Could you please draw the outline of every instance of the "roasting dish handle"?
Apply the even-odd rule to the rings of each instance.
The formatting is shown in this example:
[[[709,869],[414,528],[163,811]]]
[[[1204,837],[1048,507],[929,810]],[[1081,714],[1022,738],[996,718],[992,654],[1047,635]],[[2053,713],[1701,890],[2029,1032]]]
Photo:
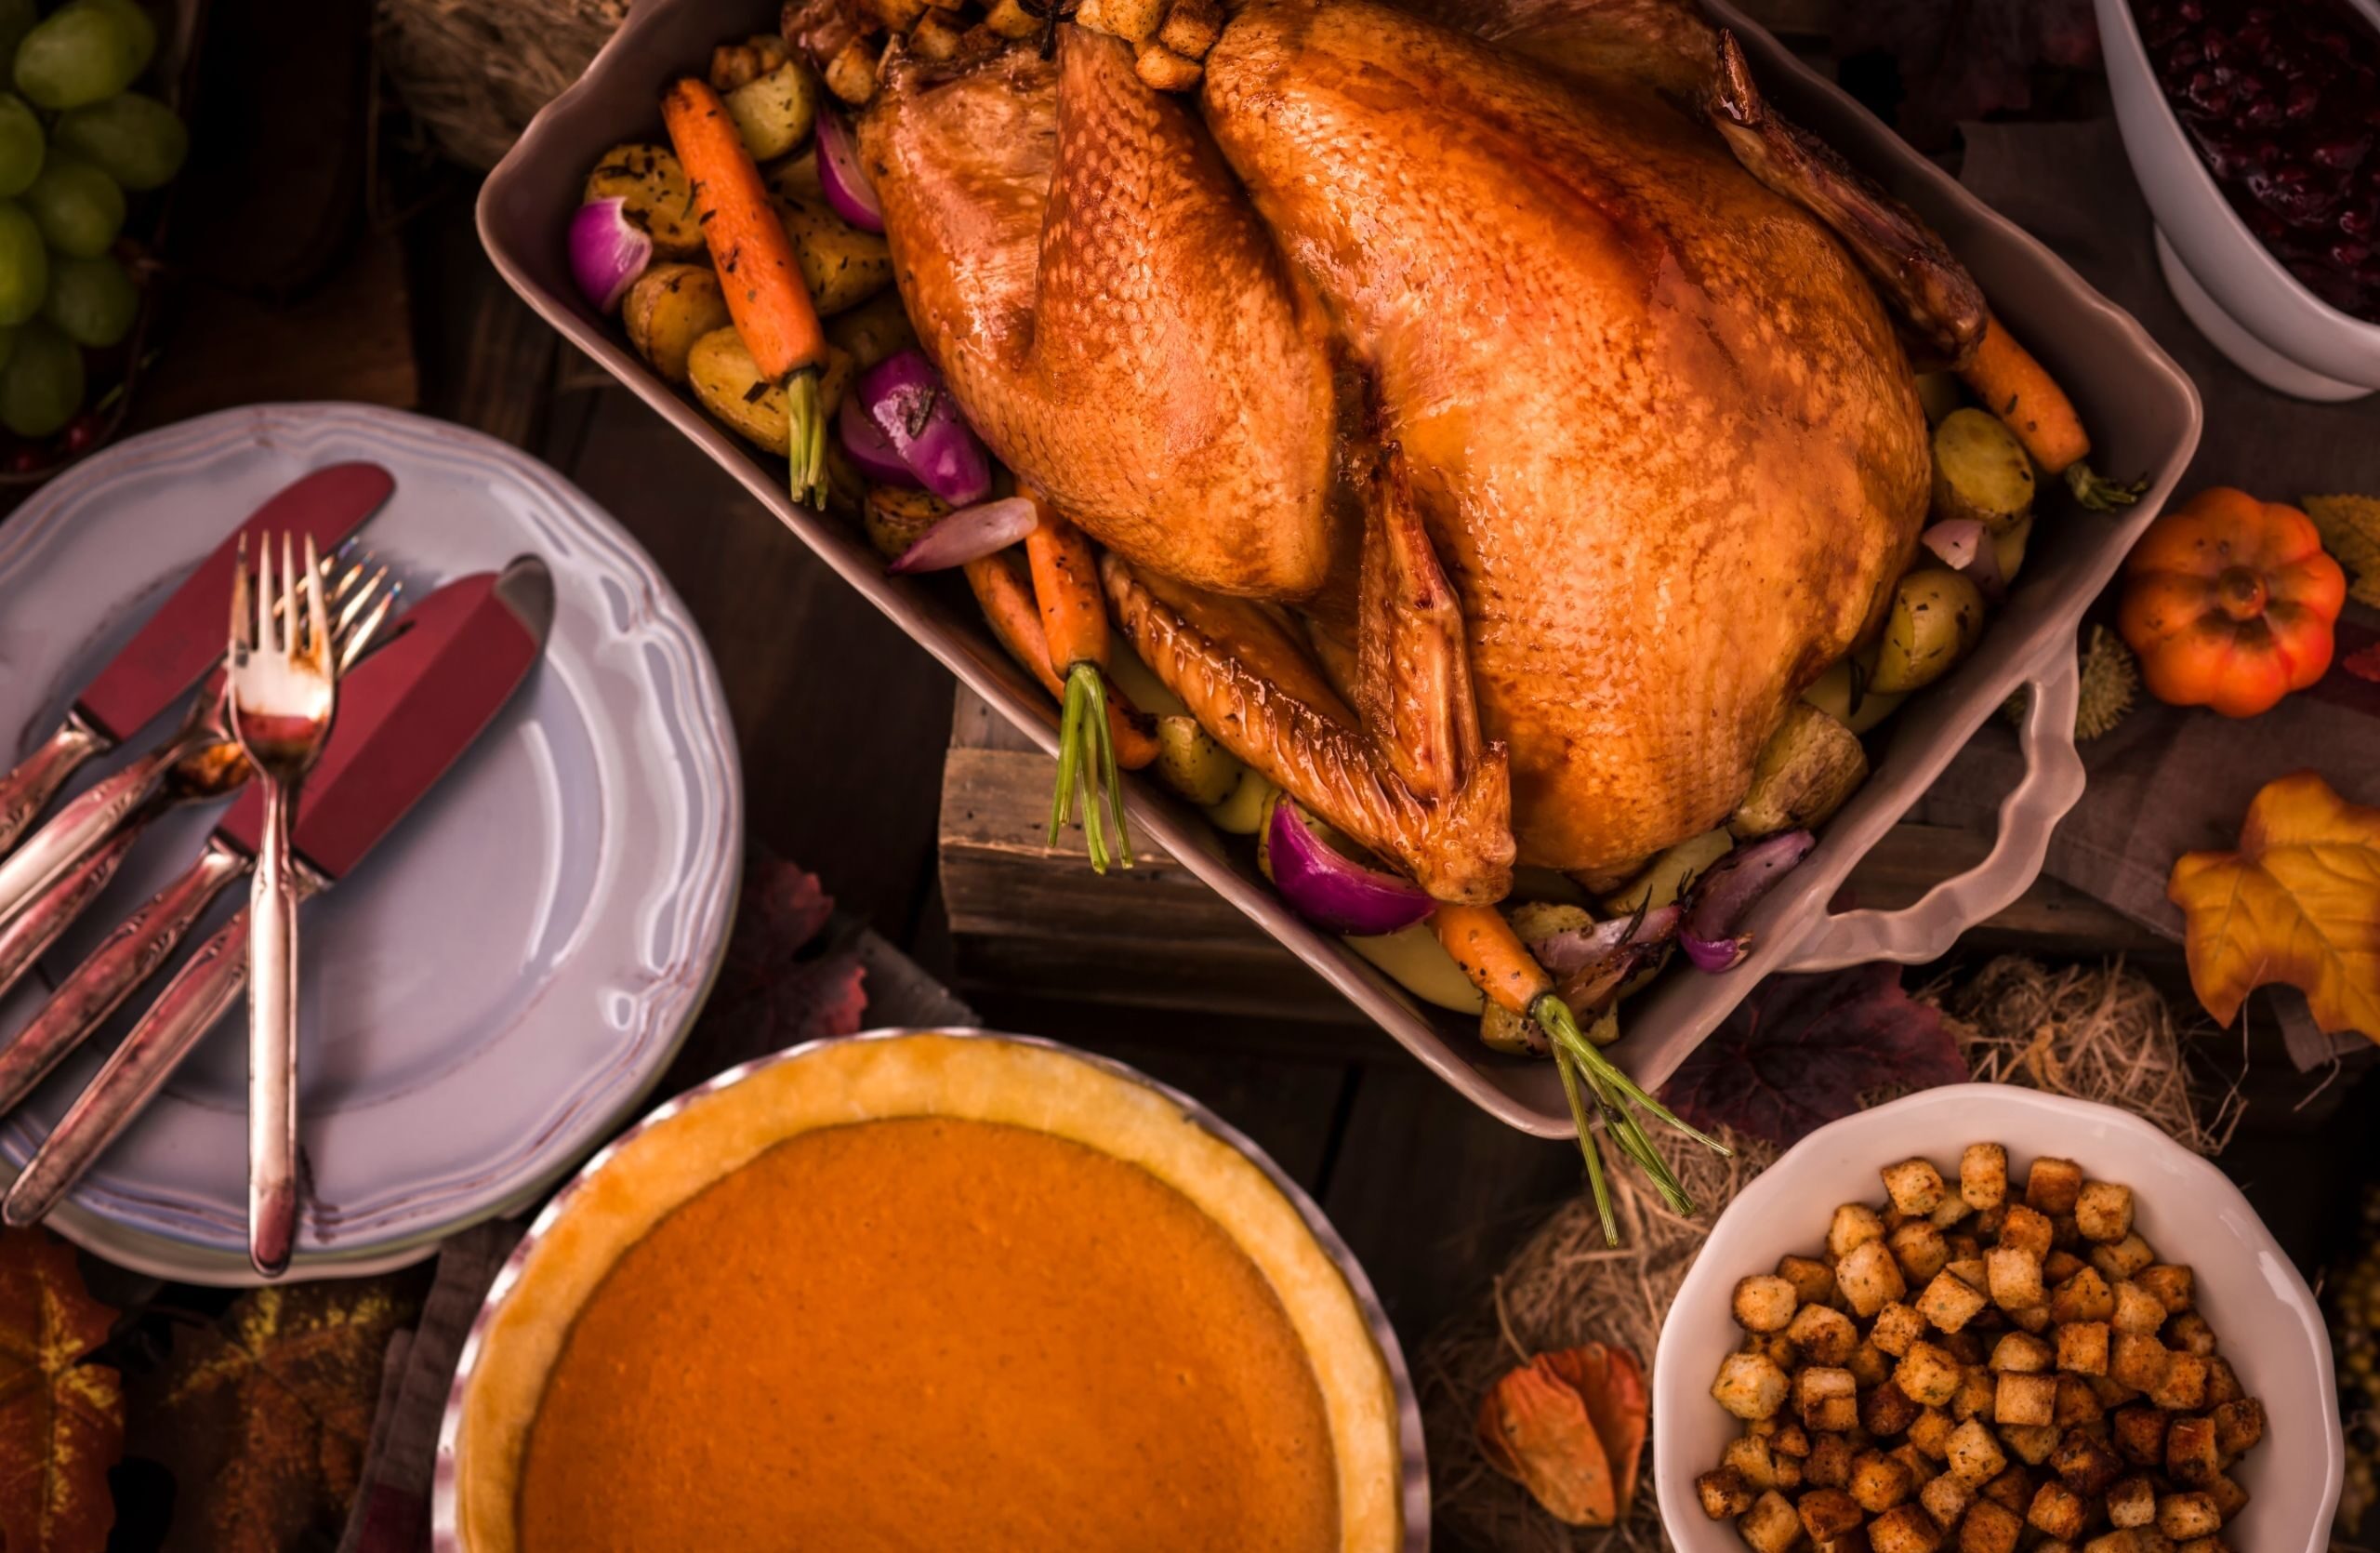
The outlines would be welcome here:
[[[1857,910],[1827,914],[1779,969],[1794,973],[1830,970],[1873,961],[1916,963],[1938,959],[1966,929],[2011,906],[2041,873],[2052,831],[2081,798],[2087,779],[2074,734],[2080,690],[2080,657],[2072,635],[2060,633],[2046,658],[2027,674],[2028,707],[2018,736],[2026,773],[2000,805],[1995,846],[1976,868],[1934,886],[1918,901],[1898,910]]]

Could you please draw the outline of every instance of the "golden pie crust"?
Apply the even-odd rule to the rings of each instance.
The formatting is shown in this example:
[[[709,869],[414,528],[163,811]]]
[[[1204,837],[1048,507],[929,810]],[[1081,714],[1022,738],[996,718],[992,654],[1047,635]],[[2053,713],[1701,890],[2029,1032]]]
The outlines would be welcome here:
[[[918,1117],[1002,1123],[1076,1143],[1146,1172],[1210,1218],[1263,1277],[1303,1349],[1329,1432],[1342,1553],[1390,1553],[1400,1546],[1402,1463],[1395,1387],[1361,1309],[1339,1270],[1290,1202],[1259,1167],[1153,1089],[1060,1051],[996,1038],[923,1034],[834,1043],[756,1069],[738,1082],[703,1094],[627,1138],[573,1189],[484,1325],[461,1400],[456,1455],[456,1530],[469,1553],[521,1553],[521,1505],[537,1414],[578,1316],[625,1255],[681,1205],[792,1138],[853,1123]]]

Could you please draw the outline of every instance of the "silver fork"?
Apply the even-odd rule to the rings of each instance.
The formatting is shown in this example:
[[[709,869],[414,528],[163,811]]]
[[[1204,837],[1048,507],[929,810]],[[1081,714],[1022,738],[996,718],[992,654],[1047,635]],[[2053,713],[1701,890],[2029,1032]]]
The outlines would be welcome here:
[[[0,1046],[0,1112],[10,1110],[167,959],[220,890],[248,869],[246,857],[219,841],[210,841],[200,860],[121,923],[60,985],[30,1024]],[[146,823],[181,805],[224,798],[247,781],[251,765],[224,726],[224,692],[211,681],[191,710],[192,723],[213,734],[165,771],[165,779],[140,776],[123,823],[0,931],[0,997],[7,994],[111,881]],[[343,672],[366,653],[405,590],[367,552],[358,552],[331,577],[331,631]]]
[[[249,1252],[254,1268],[268,1279],[285,1271],[294,1243],[298,1211],[296,1171],[296,1029],[298,956],[297,917],[301,890],[290,850],[290,823],[299,785],[323,748],[335,711],[337,677],[328,618],[312,539],[306,539],[304,573],[294,567],[290,535],[281,536],[281,606],[276,615],[271,540],[264,538],[252,604],[245,543],[233,592],[226,694],[230,730],[265,786],[265,812],[250,898]]]
[[[0,930],[18,938],[19,918],[33,914],[39,902],[73,876],[84,876],[87,865],[134,813],[148,802],[172,772],[230,742],[225,700],[217,676],[211,676],[192,703],[180,727],[171,737],[74,798],[0,861]],[[338,612],[338,629],[349,630],[386,573],[385,566],[368,577],[369,556],[333,555],[330,601]]]

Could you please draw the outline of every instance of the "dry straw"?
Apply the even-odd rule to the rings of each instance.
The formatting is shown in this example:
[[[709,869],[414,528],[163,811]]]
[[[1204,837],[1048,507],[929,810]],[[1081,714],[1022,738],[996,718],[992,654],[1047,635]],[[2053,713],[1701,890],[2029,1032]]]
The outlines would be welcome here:
[[[494,166],[537,111],[575,80],[628,14],[628,0],[378,0],[377,13],[380,58],[405,105],[432,133],[446,154],[482,170]]]
[[[1667,1547],[1652,1502],[1648,1459],[1633,1519],[1619,1528],[1588,1532],[1562,1526],[1481,1459],[1474,1431],[1479,1402],[1499,1374],[1535,1352],[1596,1340],[1620,1343],[1638,1354],[1649,1374],[1661,1320],[1704,1240],[1706,1225],[1778,1152],[1763,1143],[1730,1137],[1739,1154],[1729,1161],[1663,1130],[1655,1140],[1695,1200],[1708,1205],[1702,1221],[1687,1221],[1670,1214],[1637,1175],[1623,1172],[1612,1184],[1625,1243],[1606,1249],[1592,1205],[1581,1197],[1560,1209],[1517,1251],[1479,1304],[1452,1319],[1422,1347],[1418,1364],[1438,1532],[1450,1546],[1508,1553],[1569,1553]],[[2052,971],[2023,958],[2003,956],[1958,987],[1939,983],[1920,995],[1943,1010],[1975,1076],[2121,1106],[2147,1119],[2198,1152],[2215,1154],[2227,1141],[2241,1107],[2236,1093],[2195,1103],[2175,1023],[2156,988],[2122,965]]]

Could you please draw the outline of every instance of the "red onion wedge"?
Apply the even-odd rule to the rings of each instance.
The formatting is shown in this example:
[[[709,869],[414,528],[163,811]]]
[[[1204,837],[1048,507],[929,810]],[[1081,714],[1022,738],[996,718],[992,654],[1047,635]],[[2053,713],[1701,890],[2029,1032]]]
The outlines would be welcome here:
[[[927,490],[958,508],[982,501],[991,486],[989,457],[963,417],[940,375],[920,351],[911,348],[892,354],[862,375],[855,391],[863,413]]]
[[[568,235],[568,252],[573,275],[582,293],[604,313],[615,312],[630,287],[651,263],[654,252],[652,237],[627,218],[625,198],[616,197],[586,202],[573,216]]]
[[[1426,893],[1408,880],[1361,865],[1326,845],[1308,825],[1299,805],[1285,796],[1275,803],[1266,837],[1269,866],[1275,886],[1293,909],[1314,924],[1341,935],[1377,936],[1395,933],[1427,918],[1436,904]]]
[[[1746,957],[1752,936],[1739,927],[1750,908],[1806,856],[1816,843],[1808,830],[1795,830],[1770,837],[1730,852],[1695,883],[1679,939],[1688,958],[1702,971],[1715,973],[1730,970]]]
[[[845,451],[856,470],[871,483],[907,488],[921,488],[922,483],[902,459],[890,442],[861,407],[857,394],[846,393],[838,412],[838,429]]]
[[[1676,905],[1665,905],[1633,916],[1554,934],[1530,945],[1542,967],[1555,978],[1557,993],[1582,1018],[1591,1020],[1609,1005],[1622,986],[1646,964],[1664,952],[1678,934],[1684,913]]]
[[[837,113],[822,109],[816,122],[816,161],[821,186],[829,205],[841,219],[865,232],[881,234],[886,229],[880,203],[863,168],[853,133]]]
[[[2004,578],[1999,564],[1998,547],[1993,535],[1982,523],[1972,519],[1948,519],[1927,527],[1922,537],[1924,545],[1944,564],[1967,576],[1988,601],[1998,602],[2005,593]]]
[[[1011,497],[956,511],[938,520],[887,567],[889,572],[898,575],[949,569],[996,552],[1024,539],[1038,527],[1038,511],[1031,500]]]

